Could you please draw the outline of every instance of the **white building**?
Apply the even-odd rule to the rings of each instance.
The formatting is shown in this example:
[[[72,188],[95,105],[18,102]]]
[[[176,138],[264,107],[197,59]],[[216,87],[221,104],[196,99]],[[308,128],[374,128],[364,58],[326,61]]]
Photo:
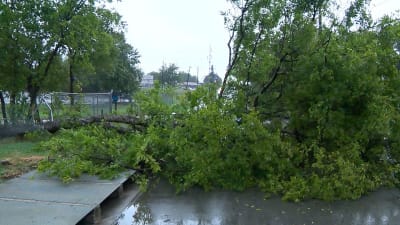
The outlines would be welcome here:
[[[140,84],[140,87],[143,88],[152,88],[154,85],[154,79],[152,75],[144,75]]]
[[[183,89],[195,90],[197,87],[201,85],[202,84],[200,84],[197,82],[182,82],[184,83],[180,83],[178,86]]]

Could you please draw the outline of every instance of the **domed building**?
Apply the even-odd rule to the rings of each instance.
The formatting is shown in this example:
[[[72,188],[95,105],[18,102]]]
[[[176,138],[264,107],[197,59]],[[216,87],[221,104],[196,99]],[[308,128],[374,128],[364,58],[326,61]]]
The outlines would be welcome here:
[[[222,81],[222,79],[214,72],[214,68],[215,67],[211,66],[211,71],[204,79],[203,83],[206,84],[213,83],[218,85],[219,86],[221,85]]]

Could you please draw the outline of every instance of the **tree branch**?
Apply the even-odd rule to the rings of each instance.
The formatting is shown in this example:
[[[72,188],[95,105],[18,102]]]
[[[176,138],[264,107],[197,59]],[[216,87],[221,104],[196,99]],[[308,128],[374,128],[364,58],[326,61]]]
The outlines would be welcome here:
[[[262,25],[263,24],[260,24],[259,33],[258,33],[256,38],[255,43],[251,52],[250,61],[248,64],[247,73],[246,84],[247,88],[246,95],[246,110],[247,110],[249,102],[249,87],[250,77],[250,73],[253,63],[254,58],[258,45],[261,41],[261,37],[264,29]]]
[[[279,74],[279,72],[283,63],[288,55],[289,55],[289,53],[285,53],[280,59],[278,66],[274,69],[273,70],[271,73],[272,78],[270,79],[268,83],[264,84],[259,94],[259,95],[256,96],[254,103],[254,107],[257,107],[259,103],[259,96],[265,93],[272,85],[275,81]]]
[[[219,94],[219,98],[223,98],[222,97],[226,88],[227,83],[229,76],[235,65],[238,59],[239,51],[240,48],[245,35],[244,28],[244,23],[245,15],[249,9],[250,7],[250,0],[246,0],[244,5],[241,9],[241,15],[235,21],[234,25],[233,26],[231,35],[227,45],[229,50],[229,56],[227,70],[224,76],[223,82]],[[238,24],[239,28],[239,32],[237,42],[236,41],[233,51],[232,48],[232,43],[237,35],[236,28]]]

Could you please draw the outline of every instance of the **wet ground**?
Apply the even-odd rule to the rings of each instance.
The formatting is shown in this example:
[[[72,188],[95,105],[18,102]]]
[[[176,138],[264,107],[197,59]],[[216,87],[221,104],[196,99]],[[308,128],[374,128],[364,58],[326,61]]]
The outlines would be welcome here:
[[[51,177],[45,174],[32,171],[19,177],[0,183],[0,225],[69,225],[76,224],[83,219],[89,222],[96,222],[101,220],[101,207],[98,207],[104,200],[118,191],[135,171],[129,171],[114,180],[102,180],[94,176],[84,175],[72,182],[67,184],[61,182],[57,177]],[[137,192],[131,192],[132,196],[136,196]],[[93,216],[86,217],[88,214]]]
[[[185,193],[176,195],[174,188],[162,180],[158,185],[143,195],[126,209],[118,220],[117,225],[128,225],[163,224],[170,225],[174,224],[191,225],[263,225],[338,225],[400,225],[400,191],[396,189],[382,189],[360,199],[356,201],[347,201],[325,202],[313,200],[297,203],[285,202],[276,197],[265,199],[263,193],[256,190],[249,190],[243,193],[224,191],[205,192],[199,189],[192,189]]]

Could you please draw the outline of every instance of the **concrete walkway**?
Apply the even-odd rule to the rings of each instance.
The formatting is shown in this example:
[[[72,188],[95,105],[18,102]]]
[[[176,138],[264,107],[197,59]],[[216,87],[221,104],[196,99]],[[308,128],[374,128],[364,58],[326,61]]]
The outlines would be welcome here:
[[[59,179],[40,174],[36,170],[17,178],[12,179],[0,184],[0,225],[74,225],[85,219],[89,223],[99,223],[101,219],[101,209],[100,204],[107,198],[112,195],[117,195],[123,191],[123,185],[134,172],[128,172],[113,180],[101,180],[96,177],[85,175],[75,181],[68,184],[62,183]]]

